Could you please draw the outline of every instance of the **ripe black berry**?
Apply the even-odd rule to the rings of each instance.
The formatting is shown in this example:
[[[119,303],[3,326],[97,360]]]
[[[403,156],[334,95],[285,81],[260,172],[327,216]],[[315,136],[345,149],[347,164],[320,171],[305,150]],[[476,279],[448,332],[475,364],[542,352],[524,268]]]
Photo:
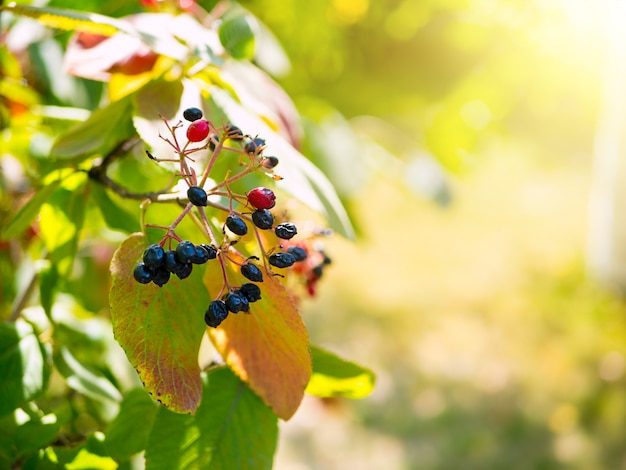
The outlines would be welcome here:
[[[285,268],[293,265],[296,261],[295,257],[290,253],[283,252],[279,252],[271,255],[268,260],[270,264],[276,267],[281,268]]]
[[[183,264],[178,259],[175,250],[167,250],[165,253],[164,267],[171,273],[176,273],[180,268]]]
[[[262,166],[267,169],[272,169],[278,165],[279,161],[278,157],[272,156],[267,156],[266,158],[265,156],[261,162]]]
[[[252,214],[252,219],[255,225],[259,228],[264,230],[269,229],[273,226],[274,219],[272,214],[266,209],[256,209]]]
[[[155,270],[152,282],[160,287],[161,287],[169,281],[170,277],[170,272],[163,266]]]
[[[196,206],[207,206],[208,200],[206,192],[204,189],[198,186],[190,186],[187,191],[187,196],[190,202]]]
[[[294,224],[289,222],[278,224],[275,229],[275,233],[278,238],[285,239],[287,240],[293,238],[297,233],[297,228]]]
[[[250,302],[254,302],[261,299],[261,291],[259,287],[255,284],[251,283],[245,283],[241,285],[239,290],[246,299]]]
[[[226,225],[230,231],[237,235],[242,236],[247,233],[247,226],[243,220],[239,217],[235,215],[232,215],[227,217],[226,221]]]
[[[224,129],[227,135],[227,137],[233,140],[242,140],[244,136],[243,132],[236,126],[231,123],[230,123],[226,125]]]
[[[221,300],[213,300],[210,304],[205,314],[205,321],[207,325],[214,328],[218,326],[227,318],[228,314],[228,309],[225,303]]]
[[[262,271],[255,265],[251,263],[245,263],[241,268],[241,272],[243,276],[252,281],[257,282],[263,282],[263,278]]]
[[[203,245],[196,245],[195,248],[195,253],[193,257],[191,259],[191,263],[198,264],[203,264],[207,262],[210,258],[209,252],[206,249]]]
[[[144,251],[143,256],[143,262],[145,263],[146,267],[154,271],[158,268],[163,265],[164,261],[165,253],[163,248],[158,244],[152,244]]]
[[[231,291],[226,294],[223,298],[223,300],[229,312],[235,313],[235,314],[242,310],[243,303],[242,296],[236,291]]]
[[[287,252],[293,255],[295,259],[296,262],[304,261],[307,257],[307,252],[304,248],[297,246],[292,246],[287,249]]]
[[[200,119],[203,117],[203,113],[200,109],[193,107],[189,108],[188,108],[183,111],[183,117],[188,121],[192,122]]]
[[[265,140],[261,138],[256,137],[253,139],[247,139],[244,145],[244,149],[247,153],[251,154],[262,151],[266,144]]]
[[[186,264],[181,264],[180,267],[174,274],[181,280],[186,278],[189,277],[193,269],[193,265],[190,263],[184,263]]]
[[[176,255],[178,259],[181,263],[190,263],[192,258],[195,256],[195,245],[190,241],[181,241],[176,248]]]
[[[153,277],[153,273],[143,262],[139,262],[136,266],[133,271],[133,276],[136,281],[142,284],[147,284],[152,281]]]
[[[207,251],[208,255],[208,259],[215,259],[217,255],[217,251],[213,246],[205,244],[201,244],[200,246],[201,246]]]

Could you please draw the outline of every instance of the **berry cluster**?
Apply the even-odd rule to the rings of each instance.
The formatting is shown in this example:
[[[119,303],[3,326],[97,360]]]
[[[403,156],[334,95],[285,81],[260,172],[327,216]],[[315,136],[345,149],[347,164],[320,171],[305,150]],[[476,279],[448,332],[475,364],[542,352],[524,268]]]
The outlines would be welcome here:
[[[187,108],[182,115],[188,123],[185,133],[187,142],[180,146],[176,133],[183,125],[182,121],[172,127],[164,120],[172,139],[162,137],[176,152],[181,176],[187,185],[186,195],[188,201],[181,215],[169,226],[144,225],[167,231],[161,241],[146,248],[140,261],[132,272],[136,281],[143,284],[153,283],[161,287],[168,282],[172,273],[183,280],[190,275],[194,264],[202,264],[215,258],[221,265],[223,286],[205,312],[205,323],[216,328],[231,313],[250,312],[250,304],[261,299],[261,289],[256,283],[263,282],[263,269],[273,276],[272,268],[284,269],[305,261],[308,255],[307,249],[290,241],[298,232],[296,225],[288,221],[275,222],[274,214],[270,210],[276,206],[276,194],[268,187],[256,187],[243,194],[238,194],[231,189],[232,183],[256,171],[263,172],[275,180],[283,179],[272,172],[279,162],[278,157],[262,155],[267,146],[264,139],[245,134],[231,122],[219,128],[203,117],[203,112],[197,108]],[[235,176],[227,173],[220,182],[208,187],[207,182],[215,163],[223,150],[239,154],[242,168]],[[176,227],[188,214],[202,227],[209,242],[197,244],[181,239],[176,233]],[[254,234],[259,256],[246,256],[235,247],[239,240],[250,233]],[[201,150],[208,150],[209,158],[200,176],[188,162],[196,162],[189,156]],[[243,277],[250,281],[240,285],[232,284],[228,277],[226,262],[236,265]],[[209,221],[206,213],[208,209],[225,212],[221,226]],[[155,161],[173,161],[170,159],[159,159],[147,153]],[[179,243],[172,250],[172,239]]]

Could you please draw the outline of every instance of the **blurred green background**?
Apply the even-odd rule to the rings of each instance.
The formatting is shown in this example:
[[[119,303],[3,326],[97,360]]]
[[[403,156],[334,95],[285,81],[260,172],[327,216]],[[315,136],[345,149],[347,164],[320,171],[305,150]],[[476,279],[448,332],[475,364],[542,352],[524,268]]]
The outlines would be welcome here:
[[[625,318],[623,301],[586,274],[586,246],[594,142],[611,39],[605,23],[610,2],[458,0],[329,0],[306,2],[243,1],[279,39],[291,61],[291,72],[278,78],[304,115],[326,127],[326,153],[315,154],[339,187],[360,233],[356,243],[335,239],[327,247],[334,261],[316,299],[305,305],[305,316],[313,341],[376,370],[379,382],[373,396],[358,402],[307,400],[294,418],[283,425],[276,469],[609,469],[626,468]],[[425,178],[422,163],[431,157],[446,169],[445,184],[437,180],[437,170]],[[342,139],[342,125],[378,138],[351,144]],[[393,151],[391,158],[378,145]]]

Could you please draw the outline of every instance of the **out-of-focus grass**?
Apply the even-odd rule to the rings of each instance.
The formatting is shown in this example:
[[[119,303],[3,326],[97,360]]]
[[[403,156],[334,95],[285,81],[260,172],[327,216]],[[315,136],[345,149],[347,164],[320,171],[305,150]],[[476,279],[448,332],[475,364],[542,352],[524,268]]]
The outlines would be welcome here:
[[[328,248],[335,261],[327,273],[318,298],[304,309],[313,342],[373,368],[379,376],[376,391],[366,400],[330,402],[308,399],[291,422],[284,423],[276,469],[507,469],[552,468],[599,469],[626,468],[626,377],[626,312],[621,302],[584,276],[584,251],[587,217],[588,161],[550,164],[523,156],[503,154],[484,159],[475,171],[452,181],[456,201],[446,210],[413,198],[383,177],[363,190],[354,209],[365,236],[357,245],[335,239]]]

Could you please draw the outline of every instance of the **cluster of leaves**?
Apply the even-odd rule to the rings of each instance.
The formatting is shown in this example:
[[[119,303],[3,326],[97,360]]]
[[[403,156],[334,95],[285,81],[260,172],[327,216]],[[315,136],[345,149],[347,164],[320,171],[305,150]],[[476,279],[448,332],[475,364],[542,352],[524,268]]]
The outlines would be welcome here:
[[[220,4],[209,13],[193,2],[167,2],[142,2],[166,10],[117,18],[76,11],[8,4],[0,12],[10,27],[1,33],[8,39],[1,50],[0,108],[2,137],[7,143],[2,159],[2,180],[0,266],[3,278],[0,307],[0,369],[4,371],[0,393],[0,462],[3,467],[19,465],[30,468],[102,468],[131,467],[138,453],[144,450],[146,468],[271,468],[277,437],[277,420],[292,417],[306,392],[318,396],[364,397],[373,389],[372,372],[311,345],[297,306],[297,290],[264,269],[263,299],[255,304],[250,315],[233,317],[208,335],[216,355],[200,353],[206,327],[201,314],[223,285],[224,275],[215,264],[199,267],[183,282],[173,278],[164,288],[138,285],[131,273],[146,246],[159,240],[163,232],[142,227],[141,220],[148,210],[151,222],[167,226],[179,213],[184,194],[176,192],[177,169],[155,164],[145,152],[160,156],[172,154],[162,136],[164,119],[175,122],[186,108],[198,106],[213,123],[233,122],[251,135],[263,135],[269,154],[280,156],[280,181],[275,189],[298,203],[304,216],[326,221],[336,232],[352,238],[351,224],[330,181],[297,150],[300,138],[297,114],[284,92],[254,63],[256,21],[236,4]],[[20,29],[28,24],[19,17],[30,17],[48,28],[28,44],[15,45]],[[234,154],[216,161],[211,177],[219,181],[238,168],[238,157]],[[232,183],[234,192],[268,184],[267,174],[251,174],[244,188]],[[198,240],[199,228],[189,221],[176,228],[181,237]],[[72,36],[49,36],[51,31],[76,31]],[[234,270],[226,273],[232,280],[243,277]],[[56,56],[70,75],[60,73]]]

